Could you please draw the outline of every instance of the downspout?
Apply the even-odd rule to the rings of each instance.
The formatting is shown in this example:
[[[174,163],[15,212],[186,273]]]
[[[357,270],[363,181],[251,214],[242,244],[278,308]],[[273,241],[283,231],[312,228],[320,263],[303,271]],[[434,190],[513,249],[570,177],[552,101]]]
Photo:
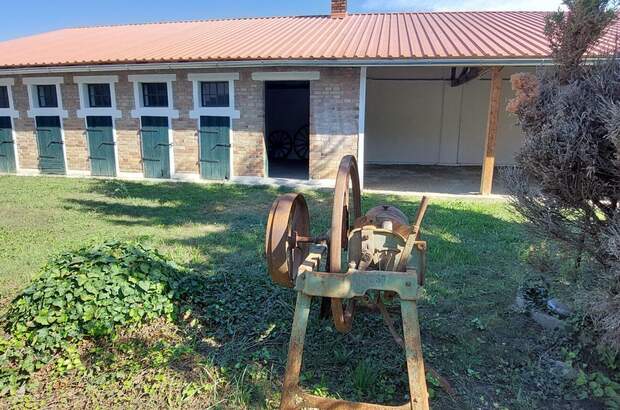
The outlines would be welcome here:
[[[365,131],[366,100],[366,92],[367,70],[367,66],[362,66],[360,70],[359,102],[358,107],[358,150],[357,155],[360,184],[362,191],[364,187],[365,162],[364,155]]]

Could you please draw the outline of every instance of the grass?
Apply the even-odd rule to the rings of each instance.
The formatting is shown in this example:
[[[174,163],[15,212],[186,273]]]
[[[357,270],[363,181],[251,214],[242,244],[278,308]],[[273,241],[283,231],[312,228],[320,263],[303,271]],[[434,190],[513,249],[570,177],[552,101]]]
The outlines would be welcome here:
[[[4,307],[26,284],[52,254],[106,239],[140,239],[158,248],[179,263],[192,267],[203,275],[209,291],[187,320],[174,324],[162,322],[124,331],[118,339],[101,344],[87,343],[81,349],[88,370],[59,377],[53,368],[41,370],[27,391],[4,402],[5,406],[115,408],[268,408],[277,407],[294,305],[294,292],[273,286],[265,272],[263,243],[265,219],[272,201],[286,189],[224,185],[130,182],[43,177],[0,177],[0,302]],[[422,232],[429,245],[427,279],[420,314],[425,361],[450,382],[458,396],[451,398],[431,379],[433,409],[553,407],[562,403],[561,383],[551,380],[544,359],[551,343],[529,319],[511,309],[516,289],[528,273],[526,254],[529,244],[519,222],[503,201],[432,200]],[[320,321],[314,305],[308,330],[302,377],[305,388],[316,394],[393,404],[406,400],[406,375],[403,356],[378,315],[358,314],[351,334],[339,335],[329,322]],[[330,220],[331,193],[323,191],[306,191],[314,234],[325,231]],[[418,198],[366,195],[363,200],[364,210],[380,203],[395,204],[412,217]],[[396,305],[388,308],[397,313]]]

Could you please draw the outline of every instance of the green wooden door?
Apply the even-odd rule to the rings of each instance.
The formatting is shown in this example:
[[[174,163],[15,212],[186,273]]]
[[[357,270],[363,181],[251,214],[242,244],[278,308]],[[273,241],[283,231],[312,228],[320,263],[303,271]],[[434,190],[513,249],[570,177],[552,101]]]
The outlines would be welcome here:
[[[97,176],[116,176],[116,170],[114,148],[112,117],[106,116],[87,116],[87,132],[89,148],[91,168],[92,175]]]
[[[16,170],[14,143],[12,131],[11,117],[0,117],[0,173],[14,173]]]
[[[170,147],[168,133],[168,117],[163,117],[142,116],[142,124],[141,132],[142,148],[142,157],[145,178],[170,178],[170,157],[169,153]]]
[[[36,132],[39,155],[39,168],[42,173],[49,174],[65,174],[65,166],[63,148],[63,143],[61,133],[61,125],[59,116],[36,116]]]
[[[202,178],[209,179],[221,180],[230,178],[230,119],[226,117],[201,116],[200,121],[200,172]]]

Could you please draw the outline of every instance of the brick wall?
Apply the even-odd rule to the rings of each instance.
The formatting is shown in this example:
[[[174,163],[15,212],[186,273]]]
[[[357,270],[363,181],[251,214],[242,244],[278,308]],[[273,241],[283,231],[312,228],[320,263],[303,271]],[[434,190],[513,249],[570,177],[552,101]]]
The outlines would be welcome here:
[[[120,172],[133,173],[143,173],[141,157],[141,146],[139,129],[141,120],[131,117],[131,112],[134,108],[134,102],[133,83],[128,81],[127,73],[105,73],[104,75],[118,75],[119,80],[115,85],[116,89],[117,109],[121,111],[123,117],[115,119],[116,134],[118,158],[118,164]]]
[[[80,108],[79,103],[78,86],[73,83],[73,75],[64,74],[64,84],[61,85],[61,91],[63,108],[68,111],[68,118],[64,118],[62,121],[65,143],[66,161],[68,170],[90,172],[89,154],[85,129],[85,119],[77,117],[77,110]]]
[[[319,81],[310,81],[310,179],[330,179],[335,178],[338,165],[342,156],[350,154],[357,155],[358,144],[359,94],[359,68],[326,68],[321,70],[321,77]]]
[[[19,118],[15,118],[13,123],[15,128],[15,135],[18,159],[20,168],[29,169],[38,169],[38,153],[37,144],[34,132],[35,127],[35,123],[34,119],[28,118],[26,112],[29,106],[27,91],[26,86],[22,83],[21,78],[15,77],[15,83],[12,88],[14,108],[19,111]]]
[[[173,134],[173,145],[175,165],[175,172],[181,174],[199,174],[199,150],[198,119],[189,119],[189,111],[193,109],[192,81],[187,80],[187,71],[176,71],[177,80],[173,84],[173,89],[175,105],[175,109],[179,109],[179,119],[172,120]]]
[[[264,83],[260,81],[252,81],[251,74],[254,70],[245,69],[240,71],[240,78],[236,85],[235,101],[236,109],[240,111],[240,118],[232,121],[233,139],[233,170],[235,175],[254,176],[265,176],[264,169],[265,152],[264,139],[264,131],[265,127],[264,120]]]
[[[357,153],[358,102],[359,92],[359,68],[324,68],[292,67],[288,68],[253,68],[237,69],[124,72],[110,72],[92,73],[88,75],[117,75],[119,79],[116,88],[117,107],[122,113],[122,118],[115,119],[119,167],[121,172],[142,173],[139,119],[131,118],[131,112],[134,108],[133,84],[128,81],[128,74],[176,73],[177,79],[173,84],[174,108],[179,110],[180,118],[172,121],[175,176],[187,175],[196,177],[199,173],[198,121],[189,117],[189,112],[193,107],[192,83],[186,79],[189,72],[239,72],[240,78],[235,84],[235,109],[240,111],[240,118],[231,120],[232,136],[233,176],[264,176],[265,151],[264,142],[264,82],[252,80],[251,73],[258,71],[321,71],[320,81],[310,81],[310,177],[314,179],[334,177],[341,155]],[[63,105],[69,116],[63,120],[68,171],[90,172],[84,119],[76,117],[76,111],[79,107],[78,87],[73,82],[73,74],[65,74],[61,89]],[[12,88],[15,106],[21,116],[15,122],[20,169],[34,169],[38,167],[38,153],[34,131],[34,119],[26,117],[29,107],[26,87],[22,81],[23,76],[10,76],[16,80]]]

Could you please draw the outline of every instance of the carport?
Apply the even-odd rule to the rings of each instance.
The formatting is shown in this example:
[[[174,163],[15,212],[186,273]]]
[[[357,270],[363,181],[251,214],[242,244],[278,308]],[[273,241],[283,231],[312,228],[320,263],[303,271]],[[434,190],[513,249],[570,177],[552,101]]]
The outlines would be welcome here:
[[[364,133],[361,143],[364,161],[364,179],[366,189],[409,192],[434,192],[450,194],[493,193],[505,193],[503,186],[493,181],[494,167],[514,165],[514,158],[523,138],[514,118],[504,109],[511,96],[510,75],[517,72],[534,71],[532,67],[477,66],[473,67],[428,66],[424,67],[368,67],[366,74]]]

